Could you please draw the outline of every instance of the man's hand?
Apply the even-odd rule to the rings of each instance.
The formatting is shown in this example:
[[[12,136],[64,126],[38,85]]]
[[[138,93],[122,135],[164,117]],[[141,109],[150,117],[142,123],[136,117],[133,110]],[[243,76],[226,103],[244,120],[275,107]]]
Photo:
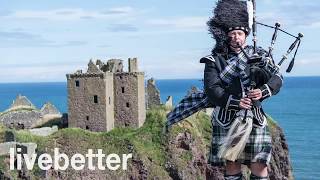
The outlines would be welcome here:
[[[243,109],[251,109],[252,107],[252,103],[251,99],[246,97],[247,98],[244,98],[240,99],[239,107]]]
[[[260,89],[252,89],[254,90],[250,90],[248,94],[248,98],[252,98],[251,99],[256,101],[257,100],[261,99],[262,97],[262,93]]]

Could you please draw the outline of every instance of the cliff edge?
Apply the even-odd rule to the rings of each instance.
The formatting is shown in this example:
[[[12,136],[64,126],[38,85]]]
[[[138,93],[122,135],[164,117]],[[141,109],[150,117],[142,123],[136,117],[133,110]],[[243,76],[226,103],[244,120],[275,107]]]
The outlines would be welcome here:
[[[148,111],[145,124],[140,129],[122,128],[116,128],[109,132],[101,132],[97,133],[75,128],[70,128],[62,129],[55,133],[47,137],[41,137],[33,135],[26,131],[7,130],[4,126],[0,127],[0,143],[4,142],[5,132],[9,131],[14,133],[17,142],[32,142],[38,144],[36,152],[38,155],[46,152],[52,155],[55,147],[59,148],[60,152],[71,156],[76,153],[86,154],[89,149],[101,149],[108,154],[112,153],[121,154],[133,153],[133,157],[128,163],[128,168],[126,171],[120,170],[113,171],[109,170],[97,170],[93,171],[86,168],[84,170],[78,171],[69,168],[64,171],[59,171],[51,169],[47,171],[43,171],[36,167],[31,171],[9,171],[9,157],[4,155],[0,157],[0,179],[8,178],[17,179],[26,179],[24,178],[36,179],[142,179],[223,179],[223,168],[215,168],[207,164],[207,154],[209,149],[211,134],[211,127],[210,118],[204,112],[200,112],[173,126],[168,134],[162,134],[162,129],[165,121],[166,109],[161,107]],[[273,147],[273,151],[271,163],[269,167],[270,179],[274,180],[293,179],[288,147],[282,129],[270,118],[268,118],[272,134]],[[244,167],[245,174],[248,174],[248,170]]]

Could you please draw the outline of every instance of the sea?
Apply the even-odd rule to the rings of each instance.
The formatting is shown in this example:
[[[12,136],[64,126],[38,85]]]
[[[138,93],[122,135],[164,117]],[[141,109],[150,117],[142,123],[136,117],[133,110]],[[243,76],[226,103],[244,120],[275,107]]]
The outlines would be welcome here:
[[[279,93],[263,102],[263,105],[266,113],[272,116],[283,129],[289,148],[290,158],[292,163],[294,176],[296,180],[304,179],[308,180],[320,178],[320,101],[320,77],[285,77],[283,87]],[[20,94],[27,97],[37,108],[41,108],[46,102],[51,102],[58,108],[60,112],[67,112],[67,93],[66,82],[49,82],[47,83],[0,83],[0,111],[4,111],[9,108],[16,96]],[[175,105],[186,95],[188,90],[193,86],[203,89],[203,82],[199,79],[187,79],[165,80],[156,80],[156,85],[160,91],[161,97],[161,101],[165,102],[168,96],[172,96]]]

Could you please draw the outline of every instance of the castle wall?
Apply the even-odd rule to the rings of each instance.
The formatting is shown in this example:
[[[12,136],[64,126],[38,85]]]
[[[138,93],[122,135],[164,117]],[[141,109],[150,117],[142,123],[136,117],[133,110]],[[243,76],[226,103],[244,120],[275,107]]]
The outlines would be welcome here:
[[[90,60],[87,73],[82,73],[82,71],[78,71],[73,74],[67,74],[68,90],[68,121],[69,127],[76,127],[93,131],[108,131],[116,127],[141,127],[145,121],[146,115],[145,93],[144,78],[144,72],[138,72],[137,62],[137,58],[133,58],[129,60],[129,72],[123,72],[123,61],[118,59],[112,59],[108,61],[106,65],[99,61],[95,64]],[[100,65],[98,68],[96,64]]]
[[[41,113],[37,110],[29,110],[23,111],[25,110],[21,110],[19,111],[13,111],[5,113],[0,116],[0,123],[2,123],[7,127],[19,129],[28,129],[32,128],[32,126],[41,120]]]
[[[137,58],[129,58],[128,61],[128,72],[138,72],[138,63]]]
[[[113,73],[109,72],[108,71],[105,75],[104,83],[106,86],[105,85],[106,103],[106,130],[109,131],[113,129],[114,127],[114,84],[113,82],[114,78]]]
[[[144,124],[146,117],[146,109],[145,92],[144,77],[144,73],[141,73],[137,75],[138,81],[138,113],[138,127],[140,127]]]
[[[147,108],[152,108],[154,106],[159,106],[161,104],[160,97],[160,92],[157,88],[155,84],[155,80],[152,78],[147,81],[147,89],[146,87],[147,95]]]
[[[83,129],[87,129],[93,131],[102,131],[111,130],[113,127],[114,118],[113,117],[113,103],[111,102],[113,99],[113,95],[112,91],[113,87],[113,77],[112,73],[100,73],[98,74],[79,74],[67,75],[68,89],[68,109],[69,113],[68,117],[69,127],[78,127]],[[110,98],[110,104],[109,101],[109,96]]]
[[[123,73],[114,73],[114,82],[115,104],[115,127],[140,127],[142,122],[145,118],[142,117],[138,111],[145,107],[144,80],[143,82],[144,73],[140,72],[130,73],[127,72]],[[144,111],[145,113],[145,108]]]

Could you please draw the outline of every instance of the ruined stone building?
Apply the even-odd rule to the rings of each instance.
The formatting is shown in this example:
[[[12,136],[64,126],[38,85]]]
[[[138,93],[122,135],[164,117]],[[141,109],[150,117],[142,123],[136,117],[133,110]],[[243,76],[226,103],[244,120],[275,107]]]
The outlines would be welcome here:
[[[158,88],[156,87],[155,80],[152,78],[147,81],[147,89],[146,87],[147,91],[146,90],[147,94],[147,107],[150,108],[153,106],[159,106],[161,103],[160,96],[160,92]]]
[[[141,127],[145,121],[146,115],[145,99],[144,76],[144,72],[138,72],[137,58],[128,58],[128,72],[123,72],[123,60],[117,59],[108,60],[106,64],[99,60],[94,64],[91,59],[88,65],[87,73],[80,70],[72,74],[67,74],[68,100],[68,119],[69,127],[76,127],[93,131],[108,131],[116,127]]]
[[[37,109],[32,103],[26,96],[18,95],[9,108],[3,112],[0,113],[0,123],[4,124],[6,127],[18,129],[29,129],[40,126],[52,120],[57,118],[61,118],[61,114],[55,106],[49,102],[45,103],[42,107],[41,109]]]

